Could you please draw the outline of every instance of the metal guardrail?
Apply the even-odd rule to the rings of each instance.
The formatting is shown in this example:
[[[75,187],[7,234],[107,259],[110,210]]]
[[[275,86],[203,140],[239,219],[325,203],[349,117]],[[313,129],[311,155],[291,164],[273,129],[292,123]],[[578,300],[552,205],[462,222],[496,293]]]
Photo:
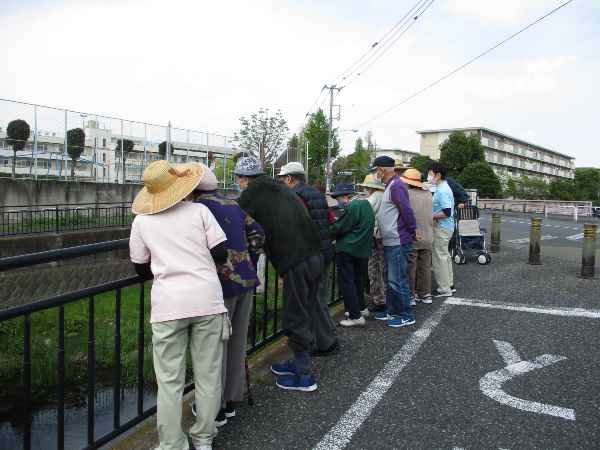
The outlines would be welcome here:
[[[23,422],[17,427],[22,433],[22,449],[32,449],[32,421],[36,386],[32,383],[32,373],[40,364],[33,353],[37,345],[36,334],[46,330],[36,329],[35,325],[41,316],[47,320],[50,314],[55,325],[55,336],[44,340],[44,354],[51,359],[56,368],[55,394],[45,400],[56,410],[56,448],[60,450],[67,448],[97,449],[154,414],[157,406],[148,406],[144,396],[150,383],[145,376],[145,345],[148,339],[147,320],[148,290],[143,278],[134,276],[56,296],[37,302],[0,311],[0,338],[9,328],[11,333],[23,332],[21,347],[5,349],[13,352],[12,361],[22,358],[20,385],[11,385],[11,390],[17,391],[15,409]],[[83,402],[87,408],[86,446],[74,447],[65,432],[65,412],[69,406],[66,394],[68,388],[66,374],[76,370],[70,363],[67,329],[74,319],[68,308],[79,302],[81,306],[78,320],[82,322],[79,339],[87,346],[84,359],[85,371],[81,377],[82,385],[76,386],[77,392],[85,393]],[[248,353],[252,353],[282,335],[282,313],[283,300],[279,298],[278,274],[266,264],[264,293],[253,295],[253,307],[249,329]],[[128,238],[64,249],[0,259],[0,272],[16,268],[30,267],[44,263],[128,248]],[[109,371],[111,380],[113,417],[111,430],[99,436],[95,409],[99,378],[107,379],[107,368],[104,364],[101,376],[98,371],[97,346],[101,344],[98,333],[108,335],[112,341],[113,355]],[[127,340],[130,347],[135,340],[135,350],[128,351],[135,354],[135,381],[128,382],[137,389],[134,417],[123,421],[121,400],[126,382],[122,376],[122,363],[128,355],[123,348]],[[331,303],[334,303],[336,289],[335,268],[332,273]],[[126,311],[131,318],[131,307],[136,318],[125,322],[122,317]],[[192,383],[186,386],[185,393],[192,391]],[[20,334],[11,336],[13,340],[22,338]],[[127,291],[132,289],[136,289],[134,297]],[[81,311],[87,311],[87,317],[81,317]],[[107,323],[114,328],[106,330]]]
[[[579,217],[579,216],[590,217],[593,213],[592,201],[567,201],[545,200],[529,200],[487,199],[478,199],[477,205],[482,209],[499,210],[510,212],[532,213],[545,215],[551,214]]]
[[[61,205],[39,205],[27,207],[21,206],[0,206],[0,236],[10,236],[45,233],[54,233],[130,226],[133,219],[130,201],[121,203],[109,203]]]

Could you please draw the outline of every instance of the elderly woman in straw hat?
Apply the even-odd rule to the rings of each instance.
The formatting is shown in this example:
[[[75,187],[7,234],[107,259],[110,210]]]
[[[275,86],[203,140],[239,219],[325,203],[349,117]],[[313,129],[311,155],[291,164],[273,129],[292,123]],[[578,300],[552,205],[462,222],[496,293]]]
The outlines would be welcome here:
[[[223,346],[230,333],[230,326],[216,267],[226,262],[227,256],[224,245],[226,236],[207,206],[191,202],[191,194],[203,178],[205,168],[197,164],[174,166],[165,161],[155,161],[147,167],[143,175],[144,187],[133,201],[132,210],[137,215],[132,224],[130,243],[130,257],[140,275],[154,278],[151,294],[151,317],[154,367],[158,386],[157,409],[157,425],[161,450],[185,450],[191,447],[181,427],[182,399],[186,368],[186,353],[189,345],[193,365],[195,386],[195,401],[200,407],[189,434],[193,445],[198,449],[206,450],[211,448],[213,439],[217,432],[215,418],[221,405],[221,379]]]
[[[374,248],[368,264],[369,292],[368,297],[370,302],[369,309],[372,311],[380,311],[385,309],[386,301],[387,271],[384,255],[382,242],[379,233],[379,228],[376,219],[374,233]],[[380,208],[385,185],[375,179],[373,175],[369,174],[359,186],[366,188],[368,195],[367,201],[370,203],[376,218]]]

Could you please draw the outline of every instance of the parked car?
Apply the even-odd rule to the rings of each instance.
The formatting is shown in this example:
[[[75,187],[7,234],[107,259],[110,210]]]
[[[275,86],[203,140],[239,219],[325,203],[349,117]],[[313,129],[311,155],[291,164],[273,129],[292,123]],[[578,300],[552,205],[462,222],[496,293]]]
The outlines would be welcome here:
[[[592,216],[596,217],[600,217],[600,207],[592,207]]]

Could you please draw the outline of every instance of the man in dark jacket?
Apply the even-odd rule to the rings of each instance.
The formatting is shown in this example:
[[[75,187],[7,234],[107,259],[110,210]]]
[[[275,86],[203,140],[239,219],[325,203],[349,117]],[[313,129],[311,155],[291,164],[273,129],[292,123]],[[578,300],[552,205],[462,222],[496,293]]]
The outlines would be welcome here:
[[[312,309],[320,307],[317,296],[319,282],[323,272],[323,260],[318,228],[311,219],[297,195],[280,182],[273,179],[264,174],[258,161],[253,157],[243,157],[237,163],[234,170],[236,179],[243,191],[239,199],[239,205],[264,228],[265,236],[265,251],[268,258],[279,274],[283,276],[283,293],[285,300],[283,315],[283,329],[288,338],[288,344],[294,354],[293,359],[285,362],[273,364],[270,369],[278,376],[277,386],[283,389],[306,391],[313,391],[318,388],[311,369],[311,360],[309,352],[315,343]]]
[[[469,196],[462,185],[455,179],[449,176],[446,176],[446,181],[452,191],[454,198],[455,205],[461,208],[465,206],[469,200]]]
[[[278,175],[279,179],[295,192],[302,201],[314,223],[318,226],[321,245],[321,250],[324,260],[324,269],[318,289],[318,297],[320,309],[312,309],[315,314],[313,318],[316,346],[311,352],[311,356],[326,356],[336,353],[339,349],[339,343],[335,334],[335,324],[330,314],[328,305],[330,296],[331,283],[330,282],[331,266],[333,259],[333,246],[330,234],[330,226],[335,220],[333,213],[329,208],[324,194],[320,192],[315,188],[306,184],[306,178],[303,165],[298,162],[291,162],[282,167]]]

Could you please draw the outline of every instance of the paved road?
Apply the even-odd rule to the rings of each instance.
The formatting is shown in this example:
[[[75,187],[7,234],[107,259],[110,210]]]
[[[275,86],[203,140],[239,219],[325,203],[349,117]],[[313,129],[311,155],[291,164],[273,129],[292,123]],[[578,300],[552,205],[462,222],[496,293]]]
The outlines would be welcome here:
[[[583,237],[584,223],[588,222],[597,223],[600,229],[600,223],[597,219],[581,218],[576,222],[571,218],[544,218],[542,224],[542,237],[544,246],[556,248],[581,248]],[[529,238],[531,215],[527,214],[508,213],[503,216],[502,229],[502,242],[518,248],[529,245]],[[491,231],[491,213],[483,212],[481,219],[481,226]],[[600,249],[600,238],[596,241]]]
[[[542,266],[525,265],[526,253],[520,249],[505,247],[488,266],[467,264],[456,269],[457,298],[416,306],[417,325],[408,329],[390,329],[381,323],[369,319],[366,329],[339,330],[343,348],[339,355],[315,361],[320,390],[311,394],[283,392],[274,386],[274,377],[268,377],[253,388],[257,404],[253,407],[241,405],[238,416],[223,429],[214,444],[215,449],[526,449],[532,448],[581,449],[598,448],[600,440],[600,359],[597,350],[600,327],[600,280],[583,280],[576,277],[578,263],[546,256]]]

